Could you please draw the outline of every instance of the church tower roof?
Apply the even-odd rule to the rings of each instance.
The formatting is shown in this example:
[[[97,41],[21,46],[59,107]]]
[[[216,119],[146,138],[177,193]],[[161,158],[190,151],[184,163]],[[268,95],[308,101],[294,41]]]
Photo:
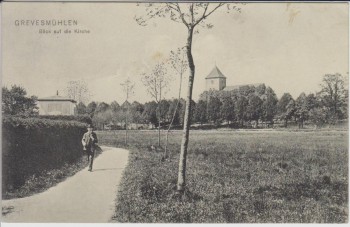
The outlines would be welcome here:
[[[223,74],[218,68],[215,64],[215,67],[213,69],[205,79],[218,78],[226,78]]]

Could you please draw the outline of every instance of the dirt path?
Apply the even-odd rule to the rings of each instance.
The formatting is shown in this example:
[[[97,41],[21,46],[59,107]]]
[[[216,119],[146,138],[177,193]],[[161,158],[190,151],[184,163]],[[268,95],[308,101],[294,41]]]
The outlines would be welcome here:
[[[13,207],[12,212],[2,217],[2,222],[59,222],[82,223],[90,222],[95,223],[104,223],[109,221],[114,213],[115,201],[122,172],[127,163],[128,157],[128,151],[123,149],[107,147],[100,147],[105,151],[95,159],[93,172],[89,172],[86,168],[64,181],[44,192],[29,197],[2,201],[2,207]]]

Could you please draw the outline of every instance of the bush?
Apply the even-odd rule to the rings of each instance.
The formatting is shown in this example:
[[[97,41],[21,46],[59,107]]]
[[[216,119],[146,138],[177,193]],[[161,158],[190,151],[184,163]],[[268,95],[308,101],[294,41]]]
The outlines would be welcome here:
[[[3,119],[2,131],[3,129],[2,158],[3,169],[2,176],[2,187],[3,193],[8,190],[15,189],[23,185],[27,178],[36,174],[40,174],[43,171],[61,167],[65,162],[72,163],[82,156],[81,138],[86,129],[86,124],[81,122],[73,121],[54,120],[35,118],[26,118],[9,116],[5,116]]]

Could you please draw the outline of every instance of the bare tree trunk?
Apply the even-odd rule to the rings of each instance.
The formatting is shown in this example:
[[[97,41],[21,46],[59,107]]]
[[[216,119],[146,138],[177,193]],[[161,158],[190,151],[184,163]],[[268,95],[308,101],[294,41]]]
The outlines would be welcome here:
[[[183,137],[182,138],[180,155],[179,164],[178,174],[177,191],[183,194],[185,187],[186,164],[187,156],[187,151],[189,138],[190,118],[191,105],[192,95],[192,91],[195,73],[195,67],[191,50],[192,45],[193,27],[189,27],[188,30],[188,35],[186,47],[187,51],[188,62],[190,70],[190,74],[189,77],[187,94],[186,101],[186,105],[184,119]]]
[[[160,147],[160,103],[158,103],[158,147]]]
[[[158,147],[160,147],[160,129],[161,113],[161,105],[162,95],[161,97],[162,91],[162,85],[161,85],[162,83],[160,82],[159,100],[158,105]]]
[[[128,139],[128,111],[126,115],[125,130],[126,130],[125,133],[125,145],[127,145]]]
[[[158,147],[160,147],[160,129],[161,113],[161,82],[160,84],[160,96],[158,104]]]

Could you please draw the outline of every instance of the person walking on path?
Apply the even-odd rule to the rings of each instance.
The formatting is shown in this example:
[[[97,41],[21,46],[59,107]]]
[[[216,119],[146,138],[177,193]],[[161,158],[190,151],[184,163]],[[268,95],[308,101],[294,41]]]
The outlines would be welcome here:
[[[84,145],[84,150],[86,150],[88,161],[89,166],[88,171],[92,171],[94,155],[95,155],[96,145],[98,142],[97,136],[95,132],[93,132],[93,127],[92,125],[88,125],[87,130],[88,128],[88,132],[86,132],[83,136],[82,141],[83,147]]]
[[[102,223],[113,222],[116,207],[115,202],[119,194],[120,182],[123,176],[124,170],[128,163],[129,151],[124,149],[118,148],[101,146],[102,152],[94,161],[94,172],[87,172],[88,167],[45,191],[28,197],[6,200],[2,200],[2,204],[3,214],[1,218],[1,222],[6,224],[11,227],[10,223]]]

